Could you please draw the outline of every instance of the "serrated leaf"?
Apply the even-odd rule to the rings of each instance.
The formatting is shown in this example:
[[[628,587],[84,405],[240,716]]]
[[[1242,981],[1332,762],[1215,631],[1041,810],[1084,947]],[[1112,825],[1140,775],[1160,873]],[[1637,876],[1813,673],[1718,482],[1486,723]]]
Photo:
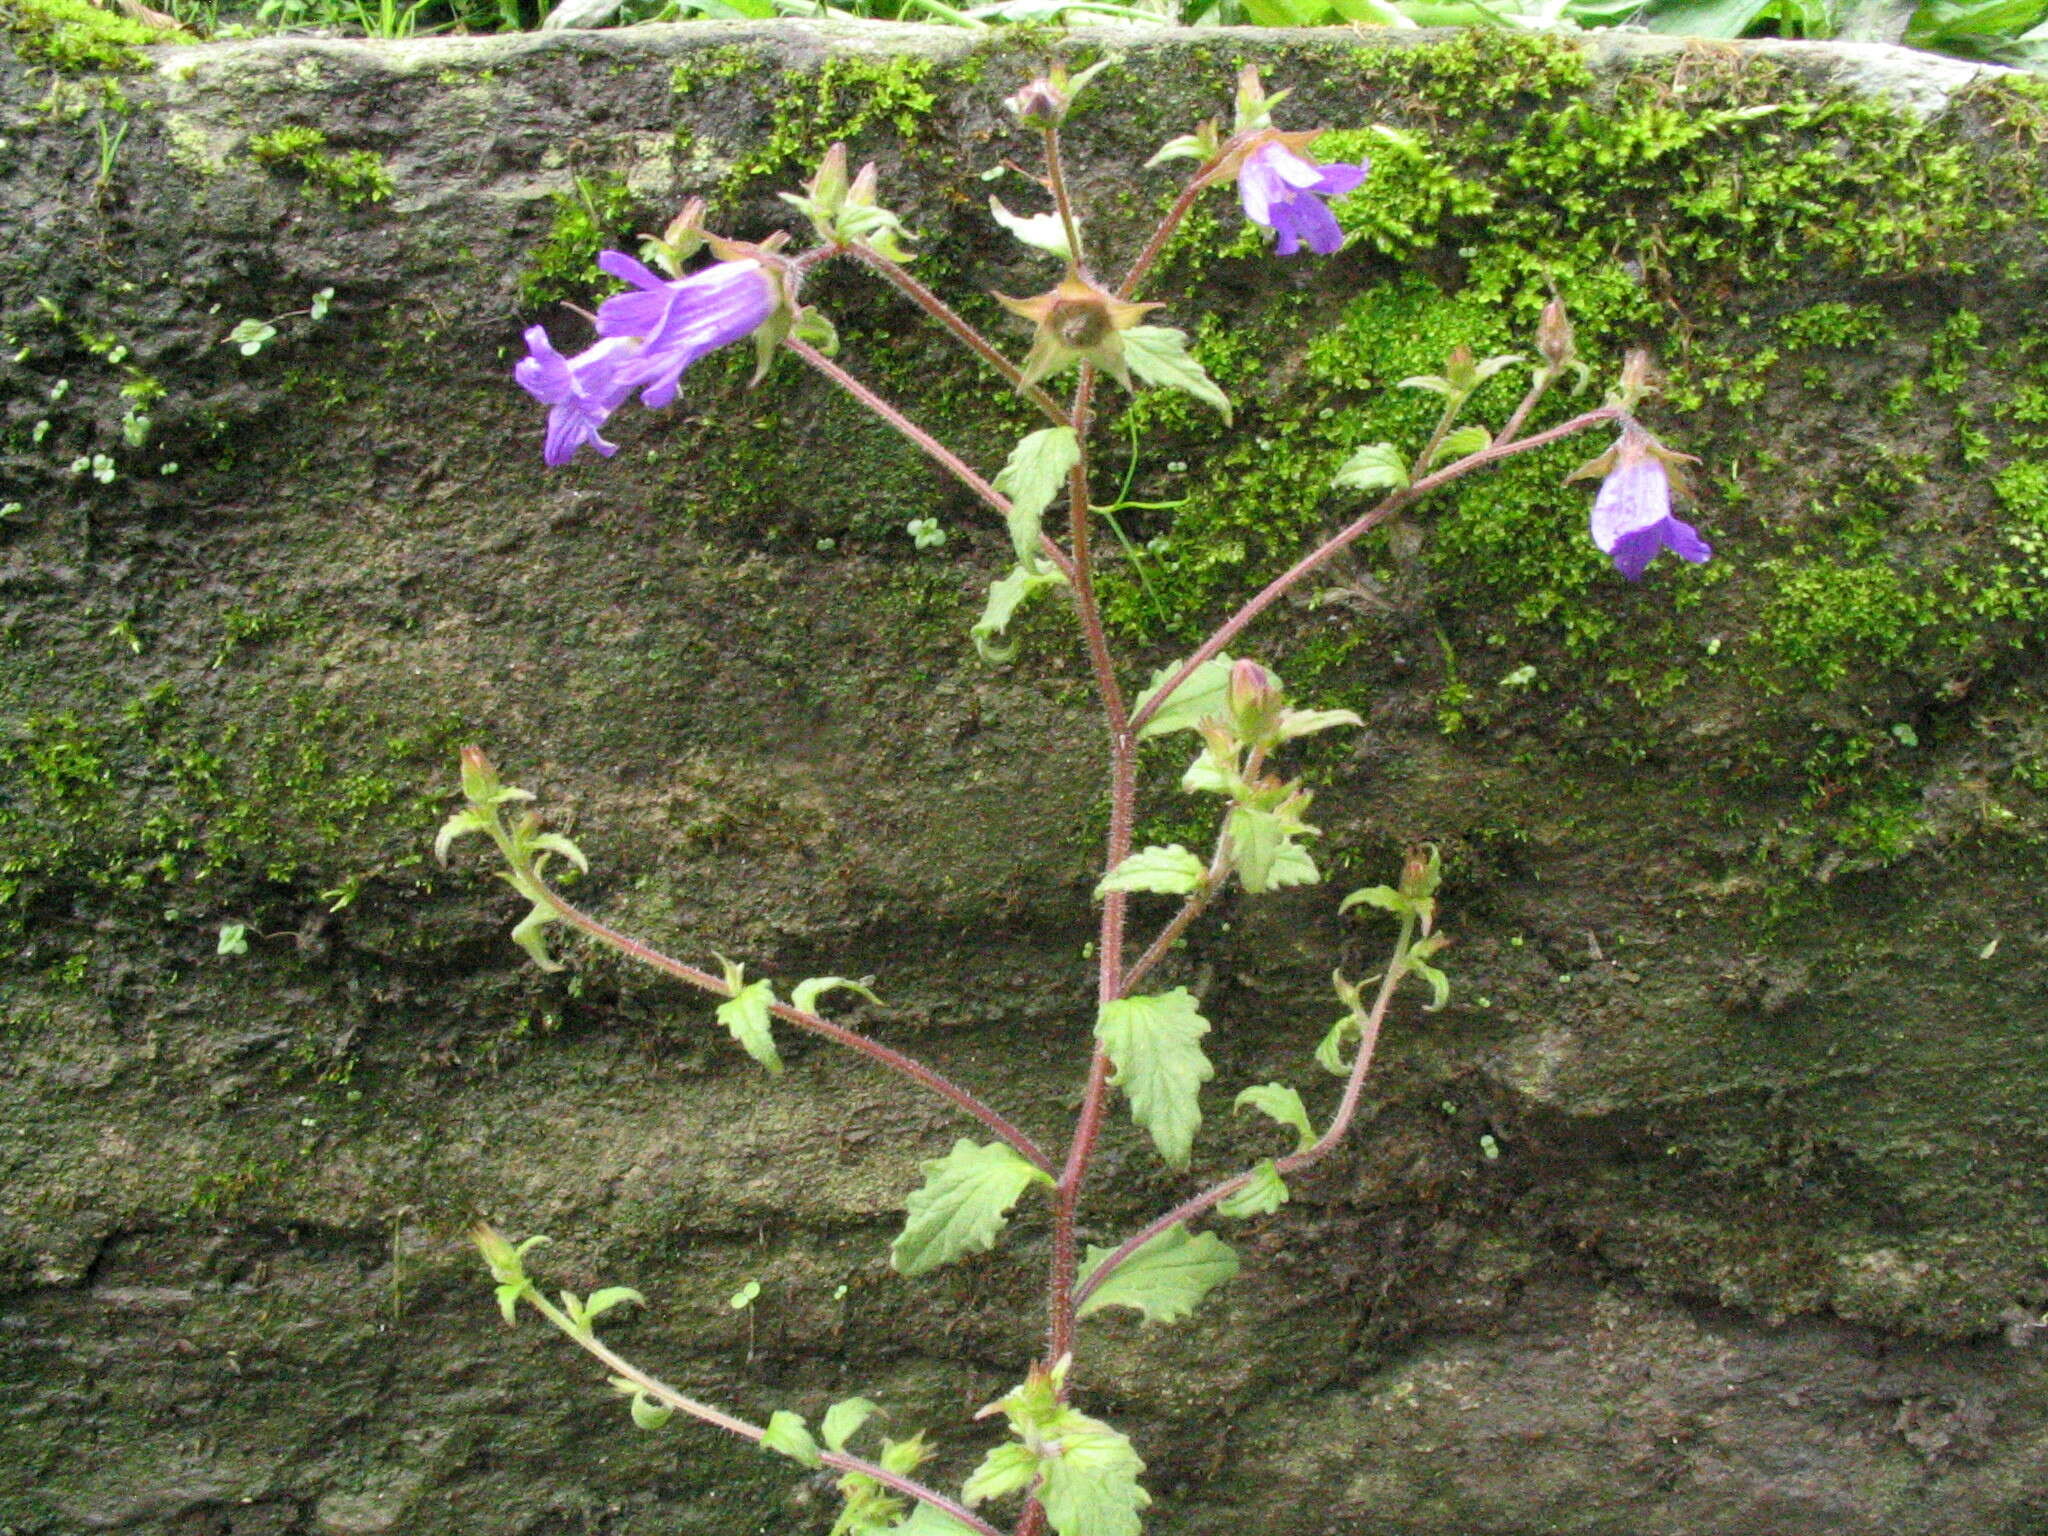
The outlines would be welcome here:
[[[1188,1315],[1210,1290],[1234,1277],[1240,1265],[1236,1255],[1228,1245],[1212,1233],[1191,1234],[1184,1224],[1176,1224],[1144,1244],[1122,1263],[1084,1300],[1076,1315],[1085,1317],[1108,1306],[1127,1306],[1143,1314],[1147,1322],[1172,1322]],[[1083,1284],[1114,1250],[1091,1245],[1078,1278]]]
[[[1131,372],[1150,384],[1179,390],[1217,409],[1227,426],[1232,420],[1231,402],[1187,349],[1186,333],[1169,327],[1136,326],[1120,333],[1124,358]]]
[[[802,1417],[788,1410],[776,1410],[771,1416],[760,1442],[762,1449],[784,1455],[809,1468],[816,1468],[822,1463],[819,1450]]]
[[[1458,459],[1483,450],[1491,444],[1492,436],[1483,426],[1471,425],[1456,430],[1446,435],[1438,445],[1431,459],[1432,466],[1453,459]]]
[[[890,1529],[890,1536],[978,1536],[972,1529],[930,1504],[918,1503],[906,1519]]]
[[[656,1430],[665,1425],[673,1415],[673,1409],[642,1391],[636,1391],[631,1400],[629,1408],[634,1425],[643,1430]]]
[[[1200,1086],[1214,1076],[1214,1069],[1198,1043],[1210,1027],[1199,1012],[1196,999],[1183,987],[1166,993],[1117,999],[1101,1006],[1095,1034],[1116,1068],[1111,1083],[1123,1089],[1135,1122],[1148,1132],[1164,1160],[1173,1168],[1186,1167],[1200,1119]]]
[[[982,617],[971,628],[971,636],[982,659],[998,666],[1014,660],[1017,650],[1016,642],[1000,643],[996,637],[1003,635],[1019,607],[1032,596],[1047,588],[1063,584],[1065,579],[1057,570],[1037,569],[1020,564],[1006,576],[992,583]]]
[[[1180,782],[1182,790],[1187,793],[1210,793],[1228,795],[1232,793],[1241,775],[1235,775],[1212,751],[1206,750],[1185,770]]]
[[[1147,892],[1163,894],[1188,894],[1198,889],[1206,879],[1207,867],[1200,858],[1179,844],[1164,847],[1150,846],[1129,855],[1098,883],[1093,893],[1098,899],[1111,892]]]
[[[743,986],[727,1001],[716,1008],[715,1015],[742,1047],[772,1074],[779,1074],[785,1069],[773,1040],[771,1006],[774,1000],[771,982],[764,979]]]
[[[433,846],[436,863],[446,864],[449,849],[455,840],[472,833],[488,831],[490,826],[488,818],[474,809],[464,809],[451,815],[438,831]]]
[[[1352,1063],[1346,1054],[1347,1049],[1362,1038],[1362,1026],[1360,1018],[1354,1013],[1347,1013],[1332,1025],[1316,1049],[1315,1058],[1326,1070],[1337,1076],[1344,1077],[1349,1075]]]
[[[1102,1422],[1069,1410],[1055,1422],[1049,1442],[1059,1450],[1041,1460],[1042,1481],[1036,1495],[1056,1536],[1141,1536],[1137,1511],[1150,1503],[1149,1496],[1137,1480],[1145,1467],[1126,1437]]]
[[[1037,573],[1042,567],[1040,544],[1043,512],[1066,486],[1070,471],[1081,461],[1077,434],[1069,427],[1050,427],[1028,434],[1013,449],[1004,468],[994,478],[992,487],[1011,501],[1008,523],[1014,552],[1021,568]]]
[[[1182,730],[1196,729],[1204,719],[1227,716],[1229,682],[1234,661],[1228,654],[1220,654],[1202,663],[1180,684],[1137,733],[1141,740]],[[1156,670],[1146,690],[1133,705],[1134,714],[1147,705],[1178,669],[1179,663]]]
[[[1411,482],[1404,456],[1392,443],[1380,442],[1358,448],[1337,471],[1331,482],[1334,487],[1367,490],[1404,488]]]
[[[993,194],[988,201],[992,217],[1023,244],[1065,260],[1072,260],[1064,224],[1057,211],[1031,216],[1014,214]]]
[[[864,1398],[854,1397],[832,1404],[828,1409],[821,1423],[821,1434],[826,1446],[835,1452],[843,1450],[847,1441],[871,1417],[880,1411],[878,1405]]]
[[[1038,1459],[1028,1446],[1007,1442],[991,1449],[963,1485],[962,1502],[971,1507],[992,1498],[1000,1498],[1026,1488],[1038,1476]]]
[[[603,1288],[593,1293],[583,1307],[584,1320],[588,1322],[617,1306],[629,1302],[645,1306],[645,1297],[634,1288],[620,1286]]]
[[[916,1276],[969,1253],[982,1252],[992,1246],[1018,1196],[1033,1182],[1051,1183],[1050,1178],[1003,1143],[976,1144],[962,1137],[944,1158],[920,1164],[926,1182],[906,1200],[907,1223],[891,1246],[891,1266],[906,1276]]]
[[[1308,830],[1290,825],[1274,812],[1239,805],[1230,811],[1227,823],[1231,840],[1230,859],[1247,894],[1263,894],[1285,886],[1316,883],[1321,877],[1310,855],[1294,838],[1297,832]]]
[[[839,989],[852,991],[879,1008],[884,1004],[870,989],[871,977],[856,979],[826,977],[808,979],[798,984],[792,993],[791,1004],[798,1012],[815,1013],[817,999],[828,991]]]
[[[931,1453],[921,1431],[901,1440],[884,1438],[879,1463],[885,1470],[908,1477]]]
[[[1287,1187],[1274,1162],[1267,1160],[1254,1169],[1247,1184],[1219,1202],[1216,1208],[1219,1215],[1233,1219],[1242,1219],[1274,1212],[1289,1199]]]
[[[1245,1089],[1239,1093],[1233,1103],[1234,1111],[1250,1107],[1262,1112],[1281,1125],[1295,1129],[1298,1137],[1298,1150],[1306,1150],[1316,1139],[1306,1108],[1298,1091],[1289,1085],[1270,1083]]]

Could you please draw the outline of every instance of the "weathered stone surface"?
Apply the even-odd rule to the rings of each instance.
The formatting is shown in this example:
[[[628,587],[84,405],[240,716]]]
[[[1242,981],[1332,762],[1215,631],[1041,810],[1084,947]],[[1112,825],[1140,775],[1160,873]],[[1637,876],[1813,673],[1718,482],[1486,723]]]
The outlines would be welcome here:
[[[998,1255],[907,1286],[884,1263],[896,1206],[959,1125],[803,1040],[768,1085],[692,1000],[587,955],[566,981],[516,966],[510,902],[472,859],[443,875],[424,860],[461,741],[481,740],[594,856],[593,904],[695,959],[717,948],[772,976],[878,973],[874,1029],[989,1090],[1047,1136],[1070,1110],[1089,1014],[1090,857],[1101,819],[1084,669],[1056,614],[1031,615],[1015,670],[982,669],[964,640],[1004,535],[893,441],[792,369],[745,395],[743,358],[700,368],[685,412],[625,419],[619,459],[544,475],[535,416],[506,378],[523,323],[573,330],[591,251],[702,193],[737,234],[788,218],[774,198],[835,135],[878,157],[942,288],[1031,292],[1048,274],[985,224],[986,172],[1017,153],[995,107],[1055,40],[793,24],[375,44],[293,39],[161,51],[115,83],[0,62],[0,504],[0,916],[11,944],[0,1079],[0,1526],[18,1532],[822,1532],[830,1494],[755,1453],[682,1428],[642,1436],[556,1340],[503,1331],[459,1231],[474,1214],[554,1236],[550,1280],[639,1285],[655,1304],[615,1334],[664,1374],[754,1415],[861,1391],[936,1434],[942,1476],[964,1472],[987,1437],[965,1421],[1031,1354],[1040,1229],[1023,1219]],[[1427,403],[1387,391],[1458,343],[1514,345],[1555,281],[1602,361],[1651,341],[1674,373],[1657,425],[1703,461],[1701,519],[1720,560],[1626,588],[1583,546],[1571,448],[1432,510],[1418,545],[1367,552],[1257,633],[1257,648],[1312,703],[1359,707],[1368,729],[1310,758],[1337,889],[1380,878],[1409,838],[1446,846],[1454,1005],[1397,1021],[1352,1151],[1246,1234],[1244,1276],[1178,1330],[1091,1320],[1087,1401],[1134,1434],[1165,1532],[2034,1534],[2048,1528],[2047,931],[2040,850],[2048,816],[2048,396],[2039,87],[1882,48],[1133,32],[1112,88],[1073,132],[1099,250],[1128,254],[1171,187],[1127,168],[1226,99],[1239,58],[1257,59],[1303,122],[1413,134],[1335,141],[1381,164],[1342,258],[1276,266],[1238,240],[1229,199],[1170,259],[1159,290],[1241,405],[1248,436],[1219,456],[1211,422],[1151,401],[1130,516],[1148,581],[1116,566],[1108,596],[1134,682],[1347,506],[1320,487],[1351,444],[1422,431]],[[1332,964],[1369,970],[1376,937],[1334,921],[1329,890],[1232,904],[1176,965],[1216,1022],[1220,1086],[1312,1076]],[[989,464],[1020,418],[895,305],[835,271],[818,284],[855,367]],[[1180,1189],[1120,1126],[1091,1236],[1102,1241]],[[1149,765],[1148,834],[1197,839],[1166,752]],[[1215,1171],[1271,1148],[1216,1098],[1199,1157]],[[312,164],[251,154],[291,125],[325,134]],[[950,530],[943,552],[915,552],[902,524],[929,515]],[[221,341],[244,318],[278,331],[253,357]],[[220,924],[248,926],[248,956],[215,955]]]

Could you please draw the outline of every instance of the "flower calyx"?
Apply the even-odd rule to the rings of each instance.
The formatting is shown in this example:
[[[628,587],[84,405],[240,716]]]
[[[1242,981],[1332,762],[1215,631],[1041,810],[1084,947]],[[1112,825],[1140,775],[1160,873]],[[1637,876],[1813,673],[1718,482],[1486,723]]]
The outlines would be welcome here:
[[[1042,131],[1056,130],[1062,125],[1082,91],[1103,70],[1121,61],[1121,55],[1109,55],[1075,75],[1069,75],[1063,62],[1054,62],[1043,76],[1036,77],[1003,103],[1021,127]]]
[[[1123,301],[1072,269],[1054,289],[1024,300],[997,293],[996,298],[1014,314],[1031,322],[1035,328],[1034,341],[1021,370],[1021,382],[1028,386],[1084,361],[1117,378],[1129,390],[1132,386],[1120,333],[1139,325],[1145,314],[1161,305]]]
[[[802,193],[781,193],[780,198],[806,215],[819,239],[830,246],[864,246],[889,261],[901,263],[913,258],[903,243],[911,237],[896,213],[877,204],[878,168],[872,160],[849,178],[847,149],[843,142],[835,142],[828,150]]]

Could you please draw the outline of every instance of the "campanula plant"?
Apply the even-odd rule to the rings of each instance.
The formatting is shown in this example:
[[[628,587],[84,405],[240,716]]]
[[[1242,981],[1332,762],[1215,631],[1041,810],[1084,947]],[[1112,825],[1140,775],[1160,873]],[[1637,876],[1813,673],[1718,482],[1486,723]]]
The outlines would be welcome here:
[[[799,250],[782,232],[754,244],[707,233],[695,203],[636,256],[608,251],[600,264],[627,287],[598,307],[590,344],[568,356],[537,326],[514,376],[548,410],[541,449],[549,466],[616,450],[601,433],[636,393],[647,410],[670,406],[689,367],[712,350],[752,339],[761,371],[785,352],[834,383],[963,485],[1006,526],[1012,560],[970,633],[982,656],[1000,665],[1016,655],[1006,630],[1023,603],[1057,595],[1071,611],[1092,674],[1107,746],[1109,823],[1097,885],[1096,1012],[1075,1121],[1058,1140],[1017,1123],[981,1094],[830,1015],[835,991],[877,1002],[863,980],[818,976],[787,987],[720,956],[707,968],[617,931],[564,895],[549,874],[554,860],[586,868],[577,846],[544,825],[477,749],[462,755],[463,805],[440,830],[437,855],[468,834],[487,835],[528,910],[511,935],[543,969],[558,969],[548,930],[563,927],[715,998],[714,1018],[768,1074],[784,1071],[776,1029],[800,1029],[855,1051],[972,1122],[946,1155],[923,1163],[889,1261],[909,1278],[997,1246],[1019,1201],[1043,1202],[1049,1219],[1043,1351],[982,1414],[999,1433],[960,1485],[925,1476],[923,1436],[876,1436],[877,1405],[857,1396],[832,1405],[815,1427],[786,1408],[757,1423],[701,1401],[620,1354],[597,1333],[602,1315],[642,1296],[623,1286],[551,1300],[526,1273],[534,1236],[516,1244],[487,1226],[474,1233],[508,1322],[531,1309],[600,1361],[644,1430],[682,1414],[834,1477],[843,1502],[833,1536],[1137,1536],[1149,1498],[1140,1446],[1086,1409],[1089,1317],[1113,1307],[1162,1323],[1184,1318],[1240,1268],[1229,1224],[1279,1209],[1293,1180],[1339,1145],[1354,1120],[1382,1026],[1398,995],[1438,1009],[1447,999],[1435,848],[1413,847],[1394,883],[1351,892],[1336,909],[1380,913],[1394,929],[1383,967],[1369,982],[1333,976],[1338,1016],[1309,1055],[1341,1085],[1327,1093],[1280,1081],[1242,1087],[1231,1104],[1270,1118],[1281,1139],[1274,1154],[1202,1188],[1105,1248],[1076,1240],[1104,1123],[1119,1100],[1169,1169],[1190,1169],[1214,1067],[1202,1046],[1212,1027],[1200,995],[1155,976],[1190,927],[1233,885],[1250,898],[1321,882],[1310,789],[1282,766],[1293,741],[1362,723],[1354,712],[1298,706],[1274,671],[1241,649],[1247,629],[1281,597],[1375,528],[1467,475],[1591,430],[1615,432],[1613,447],[1577,473],[1604,477],[1590,509],[1592,541],[1633,582],[1660,549],[1697,564],[1710,548],[1672,509],[1681,461],[1636,419],[1651,382],[1647,358],[1632,353],[1605,403],[1540,430],[1526,430],[1535,409],[1561,382],[1582,390],[1589,374],[1561,302],[1544,308],[1531,357],[1452,351],[1440,373],[1399,381],[1443,400],[1436,424],[1421,444],[1362,443],[1334,476],[1335,488],[1379,497],[1278,575],[1189,653],[1136,688],[1111,652],[1096,593],[1099,389],[1176,389],[1231,421],[1231,402],[1143,288],[1168,241],[1207,191],[1234,185],[1247,218],[1273,231],[1275,254],[1334,253],[1344,236],[1326,200],[1359,192],[1370,167],[1310,159],[1315,133],[1282,129],[1254,71],[1243,73],[1230,129],[1213,120],[1166,145],[1151,163],[1197,162],[1138,256],[1115,278],[1094,266],[1065,174],[1061,136],[1072,103],[1100,66],[1071,78],[1056,68],[1006,103],[1043,152],[1043,212],[992,211],[1005,228],[1062,263],[1062,278],[1039,295],[998,297],[1030,335],[1021,363],[913,275],[902,222],[880,202],[874,166],[852,176],[837,145],[792,203],[813,237]],[[998,456],[956,452],[838,362],[835,328],[803,298],[810,274],[838,260],[859,264],[906,297],[1021,396],[1045,421]],[[1167,737],[1191,753],[1179,787],[1215,813],[1209,850],[1136,845],[1139,744]],[[1526,368],[1527,388],[1498,429],[1466,418],[1487,380]],[[1171,901],[1149,933],[1133,929],[1135,896]]]

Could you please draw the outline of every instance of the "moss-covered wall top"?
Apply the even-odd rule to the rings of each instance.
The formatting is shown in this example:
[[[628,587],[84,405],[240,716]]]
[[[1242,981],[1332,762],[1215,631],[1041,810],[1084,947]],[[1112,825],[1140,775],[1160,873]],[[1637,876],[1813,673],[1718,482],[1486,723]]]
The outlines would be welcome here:
[[[631,1282],[657,1303],[627,1329],[639,1354],[749,1412],[865,1391],[936,1430],[943,1465],[969,1466],[982,1441],[963,1421],[1034,1349],[1028,1281],[992,1258],[912,1289],[885,1267],[895,1208],[957,1127],[844,1062],[802,1047],[769,1093],[698,1003],[585,953],[557,978],[520,966],[510,894],[426,857],[462,742],[483,743],[594,857],[587,900],[618,921],[779,974],[878,974],[876,1030],[986,1085],[1048,1135],[1068,1111],[1088,1022],[1089,865],[1103,821],[1083,659],[1055,608],[1026,615],[1015,667],[983,667],[965,633],[1008,548],[1002,528],[813,378],[709,359],[675,411],[619,419],[619,457],[544,473],[537,415],[509,381],[521,329],[600,293],[591,257],[703,195],[717,226],[751,237],[793,218],[778,199],[834,138],[877,160],[930,279],[983,321],[1046,274],[987,221],[989,192],[1019,198],[1000,101],[1048,56],[1124,55],[1069,131],[1099,247],[1131,250],[1172,189],[1129,168],[1227,102],[1246,60],[1372,176],[1336,209],[1353,238],[1332,261],[1275,263],[1221,198],[1173,245],[1157,293],[1241,408],[1236,434],[1170,396],[1115,397],[1103,444],[1142,426],[1106,600],[1132,678],[1166,660],[1355,503],[1328,481],[1352,446],[1425,431],[1431,402],[1389,387],[1458,345],[1513,349],[1553,291],[1570,302],[1588,356],[1653,346],[1671,380],[1655,425],[1700,462],[1698,519],[1718,558],[1625,585],[1584,541],[1583,444],[1529,456],[1365,546],[1255,635],[1298,694],[1368,721],[1314,761],[1334,879],[1378,879],[1410,838],[1444,846],[1457,994],[1444,1013],[1398,1020],[1353,1145],[1253,1236],[1245,1275],[1188,1331],[1122,1325],[1086,1389],[1148,1459],[1158,1532],[2036,1533],[2048,1529],[2048,900],[2048,336],[2041,84],[1890,51],[1450,34],[1009,33],[715,25],[384,45],[292,39],[162,50],[72,0],[3,0],[0,15],[0,1103],[0,1527],[22,1532],[824,1531],[831,1501],[751,1451],[679,1431],[644,1437],[543,1340],[504,1334],[458,1234],[475,1213],[554,1236],[563,1283]],[[1225,1086],[1296,1073],[1328,1019],[1327,972],[1368,956],[1308,892],[1241,907],[1173,964],[1207,999]],[[854,369],[989,468],[1024,417],[888,297],[837,271],[816,285]],[[1149,763],[1146,838],[1195,837],[1169,753]],[[1098,1238],[1181,1187],[1133,1158]],[[1207,1155],[1242,1159],[1258,1132],[1224,1126]]]

